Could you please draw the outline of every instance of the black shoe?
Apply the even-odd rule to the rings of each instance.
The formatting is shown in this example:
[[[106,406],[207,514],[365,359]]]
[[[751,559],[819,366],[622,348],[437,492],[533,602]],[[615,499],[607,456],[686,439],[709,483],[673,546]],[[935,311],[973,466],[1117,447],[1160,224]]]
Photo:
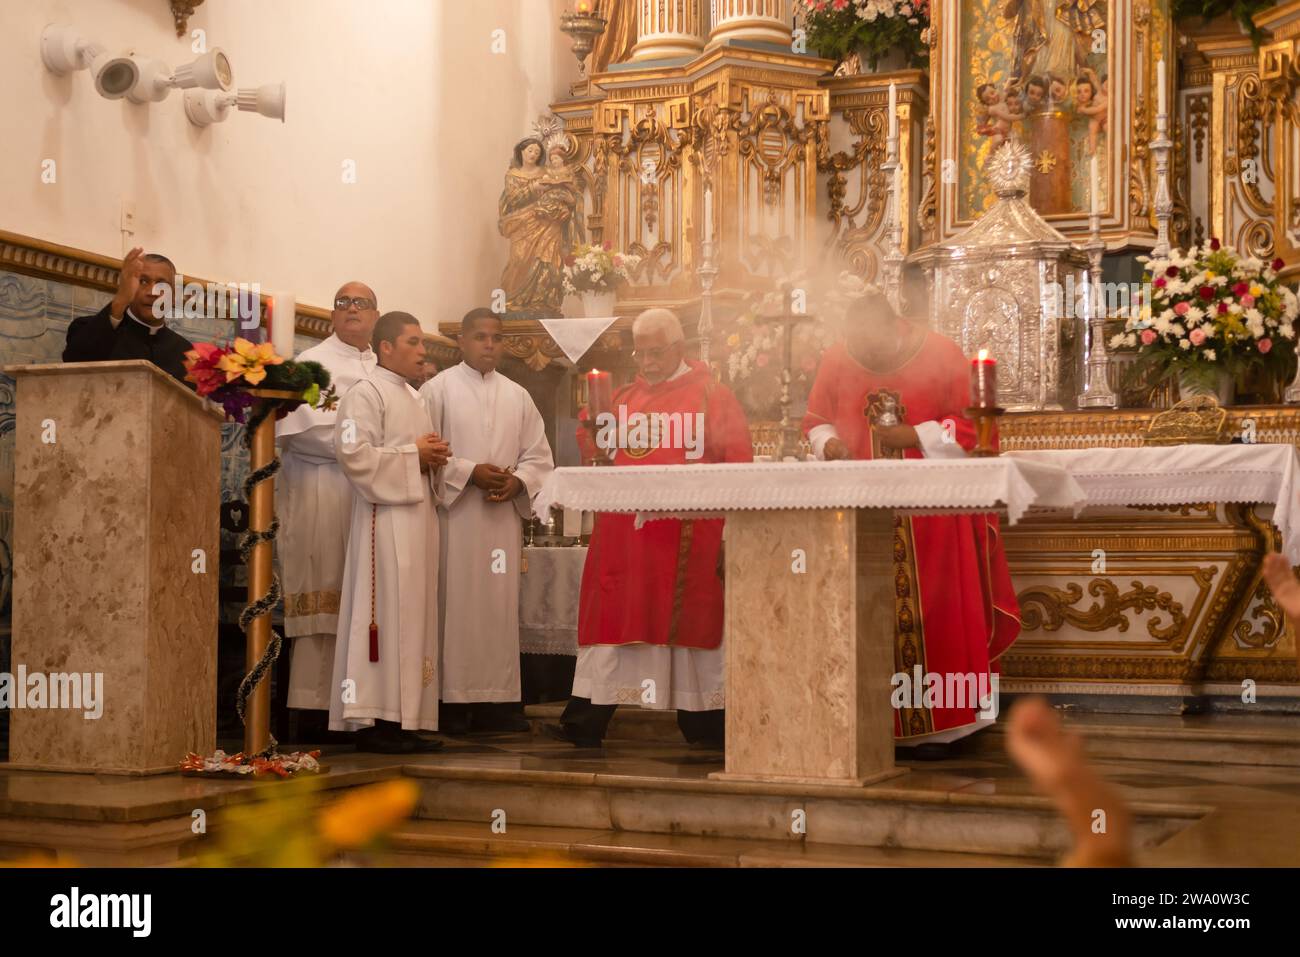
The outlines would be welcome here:
[[[439,710],[439,729],[440,733],[452,735],[464,735],[469,733],[471,724],[471,717],[468,705],[453,703],[441,703]]]
[[[442,751],[445,743],[435,738],[427,738],[414,731],[402,731],[402,738],[404,749],[403,753],[430,753]]]
[[[602,740],[598,738],[572,736],[566,728],[561,725],[547,723],[543,727],[543,732],[549,737],[572,744],[579,748],[602,748]]]
[[[952,743],[925,742],[914,746],[895,746],[895,760],[930,761],[936,761],[947,760],[955,756],[955,750]]]
[[[390,726],[378,725],[361,729],[356,732],[355,741],[356,749],[363,752],[389,754],[397,754],[410,753],[406,743],[401,734]]]
[[[718,739],[701,739],[688,742],[690,749],[695,750],[725,751],[725,740],[720,738]]]

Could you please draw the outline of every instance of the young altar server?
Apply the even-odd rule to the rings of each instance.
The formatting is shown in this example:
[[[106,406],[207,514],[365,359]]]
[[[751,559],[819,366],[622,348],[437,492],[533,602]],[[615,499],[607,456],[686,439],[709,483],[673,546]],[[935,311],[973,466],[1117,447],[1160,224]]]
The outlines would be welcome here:
[[[495,371],[503,350],[503,320],[488,309],[474,309],[463,318],[459,343],[465,361],[437,375],[420,389],[435,431],[456,450],[441,473],[444,485],[439,511],[443,534],[439,584],[442,641],[441,680],[445,730],[477,731],[528,730],[518,706],[521,698],[518,606],[522,517],[532,517],[531,503],[554,466],[543,420],[527,390]]]
[[[406,313],[390,312],[377,319],[371,342],[379,364],[369,378],[357,382],[339,403],[334,443],[338,460],[354,491],[335,652],[329,729],[359,730],[358,749],[391,753],[436,750],[441,744],[418,737],[414,731],[438,729],[438,604],[439,527],[435,497],[438,470],[446,463],[450,449],[432,430],[426,407],[406,380],[419,374],[424,361],[424,345],[418,320]]]

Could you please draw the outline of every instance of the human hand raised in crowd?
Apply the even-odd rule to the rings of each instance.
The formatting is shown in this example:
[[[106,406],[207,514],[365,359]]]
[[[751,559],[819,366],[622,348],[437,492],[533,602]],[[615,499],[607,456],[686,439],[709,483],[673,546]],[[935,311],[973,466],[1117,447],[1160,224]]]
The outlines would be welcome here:
[[[126,309],[134,299],[137,293],[144,264],[143,255],[144,251],[143,247],[134,247],[125,256],[120,269],[117,289],[110,307],[110,314],[113,319],[120,320],[123,316]]]
[[[417,439],[416,443],[420,461],[421,471],[427,472],[430,468],[437,469],[445,465],[451,453],[449,445],[436,433],[430,433]]]
[[[823,448],[823,458],[828,461],[841,460],[846,460],[850,458],[849,450],[846,444],[838,437],[833,437],[826,442]]]

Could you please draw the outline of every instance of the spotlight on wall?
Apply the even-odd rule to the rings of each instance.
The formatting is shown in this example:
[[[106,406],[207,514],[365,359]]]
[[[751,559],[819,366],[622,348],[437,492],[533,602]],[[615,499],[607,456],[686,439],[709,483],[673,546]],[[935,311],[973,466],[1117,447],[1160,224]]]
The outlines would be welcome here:
[[[231,107],[284,121],[286,93],[284,82],[268,84],[255,88],[244,88],[232,93],[205,89],[199,90],[188,90],[185,94],[185,105],[186,115],[195,126],[205,127],[225,120]]]
[[[171,70],[158,60],[132,54],[131,60],[137,67],[139,77],[128,93],[128,97],[135,103],[159,102],[166,98],[172,88],[189,89],[199,88],[229,91],[233,85],[233,70],[226,54],[218,48],[214,48],[192,62]]]
[[[50,24],[42,31],[41,54],[43,63],[50,72],[62,76],[84,68],[90,72],[97,92],[109,99],[119,99],[126,95],[139,80],[139,67],[130,57],[110,55],[103,45],[82,38],[72,26]]]

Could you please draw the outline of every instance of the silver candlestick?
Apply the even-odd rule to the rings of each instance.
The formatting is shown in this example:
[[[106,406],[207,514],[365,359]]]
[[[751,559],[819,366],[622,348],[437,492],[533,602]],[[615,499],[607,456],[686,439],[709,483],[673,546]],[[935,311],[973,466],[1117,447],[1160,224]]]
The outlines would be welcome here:
[[[702,253],[700,263],[696,271],[701,287],[701,306],[697,329],[700,360],[707,363],[709,358],[712,324],[712,288],[719,271],[714,260],[714,241],[706,240],[701,243]]]
[[[1170,250],[1169,239],[1169,227],[1173,210],[1173,203],[1168,178],[1169,154],[1172,144],[1167,134],[1168,114],[1161,111],[1156,118],[1156,135],[1150,146],[1155,158],[1157,180],[1154,204],[1157,223],[1157,240],[1151,254],[1153,258],[1162,258],[1168,256]]]
[[[886,138],[886,160],[880,168],[887,176],[885,224],[888,247],[883,259],[882,284],[887,300],[896,313],[902,315],[901,290],[901,275],[904,258],[902,250],[902,218],[898,215],[900,199],[898,195],[897,172],[901,167],[899,155],[899,135],[893,135]]]
[[[1106,317],[1101,290],[1102,260],[1105,248],[1100,231],[1100,212],[1090,213],[1090,237],[1084,248],[1090,260],[1087,306],[1086,334],[1083,338],[1084,359],[1087,377],[1084,389],[1076,398],[1079,408],[1115,408],[1119,401],[1109,385],[1109,369],[1110,359],[1105,340],[1104,327]]]

